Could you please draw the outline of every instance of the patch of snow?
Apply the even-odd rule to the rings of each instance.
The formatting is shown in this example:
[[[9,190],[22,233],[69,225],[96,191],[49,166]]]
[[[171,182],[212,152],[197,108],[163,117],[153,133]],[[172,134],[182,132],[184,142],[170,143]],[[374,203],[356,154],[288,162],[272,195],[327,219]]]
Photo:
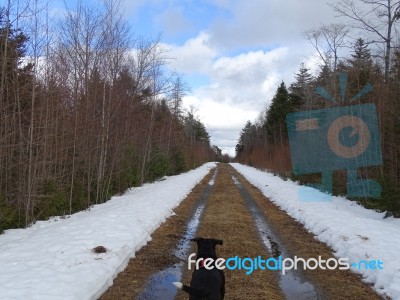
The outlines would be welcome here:
[[[358,204],[343,197],[329,196],[315,189],[309,188],[308,196],[311,192],[313,201],[301,201],[305,187],[289,180],[284,180],[270,173],[261,171],[244,165],[234,163],[230,164],[267,197],[296,220],[303,224],[319,240],[332,248],[336,257],[349,258],[350,264],[364,260],[379,260],[383,262],[383,270],[370,270],[350,268],[353,271],[361,273],[365,281],[373,284],[374,289],[380,294],[385,294],[394,299],[400,299],[400,219],[391,218],[384,218],[385,214],[367,209]],[[322,201],[314,201],[319,199]]]
[[[209,163],[182,175],[167,177],[163,180],[136,188],[129,189],[124,195],[112,197],[108,202],[94,206],[89,210],[77,213],[65,218],[55,217],[48,221],[40,221],[26,229],[17,229],[7,230],[0,238],[0,299],[78,299],[96,299],[104,293],[112,283],[117,274],[125,269],[129,261],[141,247],[151,240],[151,235],[169,216],[173,215],[173,210],[209,172],[217,164]],[[107,252],[97,254],[93,252],[93,248],[100,246],[106,247]]]

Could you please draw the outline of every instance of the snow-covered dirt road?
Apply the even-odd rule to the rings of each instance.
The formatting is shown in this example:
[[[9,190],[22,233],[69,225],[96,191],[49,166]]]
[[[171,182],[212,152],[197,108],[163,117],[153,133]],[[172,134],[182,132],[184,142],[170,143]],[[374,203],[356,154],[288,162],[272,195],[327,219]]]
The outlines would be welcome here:
[[[154,270],[176,264],[176,258],[171,258],[175,243],[180,241],[203,188],[211,182],[211,171],[217,164],[211,163],[187,173],[127,191],[124,195],[114,197],[108,202],[65,218],[54,218],[45,222],[38,222],[28,229],[9,230],[0,236],[0,299],[98,299],[102,294],[105,300],[111,292],[129,264],[140,264],[142,269],[146,269],[146,254],[149,263],[149,253],[158,253],[158,258],[146,276],[140,276],[132,270],[131,275],[138,280],[131,295],[139,295]],[[220,164],[212,189],[200,222],[198,234],[224,239],[225,243],[220,252],[221,257],[261,255],[267,257],[275,257],[262,240],[249,206],[240,192],[239,182],[246,191],[272,229],[289,255],[306,258],[347,258],[350,265],[365,261],[383,261],[382,268],[350,267],[351,271],[310,270],[302,272],[301,277],[316,287],[317,295],[352,297],[356,294],[364,299],[378,298],[377,294],[400,300],[400,220],[392,218],[384,218],[384,214],[367,210],[344,198],[334,197],[326,200],[326,195],[314,190],[309,191],[314,199],[319,197],[326,201],[308,202],[299,200],[299,185],[262,171],[236,164],[230,166]],[[269,292],[278,297],[287,297],[277,271],[246,275],[244,271],[227,271],[227,287],[236,297],[240,294],[238,281],[253,282],[257,275],[265,285],[249,286],[245,291],[258,293]],[[104,246],[107,252],[97,254],[92,250],[98,246]],[[190,273],[184,270],[182,280],[190,280]],[[249,247],[238,247],[238,242]],[[269,277],[266,285],[263,275]],[[178,294],[178,299],[187,295]],[[199,184],[204,177],[203,187]],[[356,273],[363,276],[361,281]]]

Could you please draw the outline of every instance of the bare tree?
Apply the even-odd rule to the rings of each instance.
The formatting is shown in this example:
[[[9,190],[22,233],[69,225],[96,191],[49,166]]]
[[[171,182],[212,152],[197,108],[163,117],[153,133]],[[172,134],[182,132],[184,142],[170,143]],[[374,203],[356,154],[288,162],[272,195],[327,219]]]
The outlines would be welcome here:
[[[173,120],[180,117],[182,112],[181,109],[182,103],[182,99],[185,95],[188,90],[188,87],[186,83],[182,81],[182,80],[181,76],[178,76],[173,83],[173,89],[171,95],[172,105],[171,110],[172,108],[172,114],[170,119],[168,135],[167,150],[167,154],[169,153],[170,147],[172,128]]]
[[[11,5],[10,0],[8,0],[7,3],[4,14],[5,14],[5,21],[6,27],[5,29],[6,31],[4,35],[4,40],[3,42],[4,48],[0,50],[2,50],[2,55],[3,53],[1,60],[2,61],[1,65],[0,84],[0,106],[3,107],[3,103],[4,91],[6,74],[7,56],[8,44],[10,25],[10,7]]]
[[[396,23],[400,18],[400,0],[360,0],[356,1],[352,0],[339,0],[341,1],[329,3],[331,7],[342,16],[349,18],[353,27],[367,32],[372,35],[370,42],[384,45],[384,65],[385,81],[388,83],[391,56],[394,45],[394,41],[396,30]]]
[[[57,64],[62,64],[68,80],[65,87],[70,91],[68,105],[71,109],[73,113],[73,135],[71,148],[72,152],[72,160],[71,158],[72,169],[70,173],[69,213],[72,212],[73,193],[76,177],[78,145],[83,143],[78,140],[79,133],[78,128],[88,124],[79,124],[79,119],[80,115],[89,116],[89,94],[87,89],[89,85],[89,78],[92,70],[96,68],[98,61],[98,57],[97,52],[100,41],[100,30],[101,18],[99,12],[91,9],[83,4],[82,0],[79,0],[74,10],[67,9],[67,14],[65,19],[59,24],[60,30],[59,35],[63,37],[60,41],[58,52],[58,57],[55,62]],[[86,112],[78,109],[83,107],[86,107]],[[82,100],[86,102],[86,105],[81,105]],[[88,155],[88,161],[90,161],[90,151]]]
[[[113,108],[118,107],[118,99],[114,99],[113,99],[115,82],[118,74],[122,71],[125,58],[132,43],[132,37],[130,33],[130,29],[126,21],[123,17],[121,5],[121,0],[104,0],[105,7],[104,16],[102,22],[101,41],[100,45],[101,55],[101,61],[99,65],[104,80],[103,85],[103,91],[101,107],[102,108],[101,117],[100,140],[100,153],[98,165],[96,201],[104,199],[109,187],[111,178],[113,163],[108,170],[106,169],[106,165],[109,155],[111,127],[112,118],[116,117]],[[108,179],[101,190],[101,182],[107,177]],[[109,172],[106,177],[106,170]],[[115,100],[117,103],[112,102]]]
[[[3,8],[0,12],[0,194],[0,229],[28,225],[38,219],[44,219],[56,214],[72,213],[106,200],[110,195],[124,190],[129,187],[166,174],[186,170],[190,159],[199,163],[207,161],[206,143],[193,142],[194,129],[189,138],[184,129],[184,121],[180,114],[181,99],[187,89],[181,78],[168,68],[165,50],[160,46],[159,39],[143,38],[134,40],[126,21],[122,17],[120,0],[102,0],[100,5],[94,7],[81,0],[75,1],[72,9],[66,6],[64,17],[54,22],[60,26],[50,26],[49,0],[6,0]],[[3,222],[2,215],[4,205],[12,210],[10,221]],[[171,107],[167,106],[167,100],[171,100]]]
[[[346,39],[348,36],[349,31],[347,27],[343,24],[332,24],[328,25],[324,25],[317,29],[313,29],[306,31],[303,35],[311,44],[315,48],[324,64],[324,65],[329,66],[331,65],[330,61],[333,57],[333,65],[332,67],[333,71],[336,71],[339,59],[339,50],[346,46]]]

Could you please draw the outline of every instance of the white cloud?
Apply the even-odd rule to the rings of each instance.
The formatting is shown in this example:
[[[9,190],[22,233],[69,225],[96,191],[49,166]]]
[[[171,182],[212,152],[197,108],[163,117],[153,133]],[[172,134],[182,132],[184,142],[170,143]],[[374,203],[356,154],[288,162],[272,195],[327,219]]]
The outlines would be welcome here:
[[[191,23],[184,15],[183,9],[180,7],[174,7],[164,11],[156,18],[156,22],[160,24],[160,28],[163,28],[163,32],[168,35],[173,35],[179,33],[185,32],[192,27]]]
[[[232,105],[228,102],[221,102],[216,99],[204,97],[196,94],[196,91],[193,95],[184,97],[183,104],[185,109],[190,109],[190,105],[196,107],[196,113],[208,129],[215,130],[241,129],[244,121],[245,122],[250,119],[254,119],[257,115],[258,111],[250,108],[246,109]]]
[[[334,21],[334,15],[331,9],[325,1],[315,0],[308,0],[304,1],[294,0],[267,0],[237,1],[231,0],[229,8],[230,15],[227,17],[222,17],[216,20],[210,28],[210,33],[212,37],[212,43],[220,47],[227,48],[248,46],[255,46],[268,47],[279,45],[296,43],[301,37],[301,33],[310,28],[318,26],[323,23],[329,23]]]
[[[254,121],[258,116],[269,104],[274,95],[279,84],[282,80],[289,86],[302,61],[309,65],[315,61],[314,52],[305,42],[297,44],[296,47],[281,47],[268,51],[250,51],[234,56],[217,56],[218,50],[209,43],[209,35],[203,32],[196,37],[189,40],[182,46],[170,45],[165,45],[176,59],[173,64],[177,71],[184,73],[200,73],[206,75],[210,80],[211,84],[202,86],[193,90],[191,94],[184,98],[183,102],[186,109],[192,106],[197,107],[197,114],[206,127],[212,138],[212,143],[224,149],[225,153],[233,154],[241,130],[248,120]]]
[[[287,75],[279,71],[279,65],[283,65],[288,56],[288,48],[278,48],[269,52],[259,51],[252,51],[233,57],[222,57],[215,62],[210,76],[214,82],[218,83],[218,88],[206,88],[204,93],[210,93],[231,103],[243,108],[250,107],[254,109],[261,109],[266,101],[271,98],[278,82],[285,79],[289,79]]]
[[[191,106],[196,107],[196,114],[205,125],[211,137],[211,143],[220,147],[223,151],[223,153],[228,153],[234,157],[234,148],[237,142],[239,134],[244,124],[249,120],[254,120],[257,116],[259,112],[255,110],[239,108],[225,102],[218,102],[218,100],[210,98],[203,98],[194,93],[194,95],[183,97],[183,105],[186,110],[190,110]]]
[[[209,42],[209,35],[201,31],[196,37],[189,39],[181,46],[174,45],[168,44],[162,44],[174,59],[171,63],[171,66],[180,72],[185,73],[208,73],[211,66],[214,58],[217,54],[216,50],[210,47]]]
[[[280,82],[284,81],[288,86],[292,82],[301,62],[305,62],[307,67],[311,67],[316,71],[315,64],[318,60],[312,47],[300,36],[307,29],[318,27],[322,24],[334,22],[333,13],[324,1],[316,0],[299,1],[295,0],[254,0],[248,1],[226,0],[206,0],[224,12],[203,27],[202,32],[188,40],[182,45],[164,44],[173,58],[172,67],[181,73],[190,75],[199,74],[207,78],[210,83],[196,88],[182,101],[187,109],[191,104],[198,109],[197,114],[210,133],[212,142],[230,154],[234,154],[234,147],[238,140],[240,131],[248,120],[254,121],[267,106],[272,98]],[[165,20],[171,20],[169,25],[173,27],[180,22],[179,10],[174,12],[170,6],[165,13]],[[240,53],[236,55],[228,55],[232,53]]]
[[[212,61],[210,56],[208,62],[210,66],[204,69],[213,84],[194,89],[192,94],[183,99],[183,103],[186,109],[194,106],[200,119],[205,125],[212,138],[212,142],[228,153],[232,155],[241,130],[248,120],[254,121],[272,98],[279,84],[283,80],[288,83],[293,79],[293,75],[299,65],[299,57],[292,53],[289,48],[283,47],[268,52],[262,51],[251,51],[231,57],[220,57]],[[190,47],[183,46],[180,51],[189,51]]]

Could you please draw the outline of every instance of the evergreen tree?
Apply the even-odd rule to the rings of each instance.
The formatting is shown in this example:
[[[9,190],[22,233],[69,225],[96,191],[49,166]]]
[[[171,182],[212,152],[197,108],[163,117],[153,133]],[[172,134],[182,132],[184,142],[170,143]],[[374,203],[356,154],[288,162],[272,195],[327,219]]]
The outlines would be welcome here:
[[[237,157],[244,151],[248,152],[252,150],[251,149],[253,145],[254,139],[256,138],[257,132],[255,125],[254,125],[249,121],[248,120],[245,126],[242,130],[240,134],[239,141],[235,148],[236,155]]]
[[[28,38],[20,29],[14,29],[4,15],[4,9],[0,9],[0,91],[0,105],[4,108],[6,103],[12,113],[17,109],[13,107],[16,97],[21,98],[22,95],[14,95],[16,89],[27,90],[31,83],[33,66],[31,63],[23,64],[22,60],[26,55]],[[29,103],[22,103],[22,105],[29,105]],[[17,82],[20,86],[15,86]],[[28,94],[28,99],[30,99]]]
[[[29,155],[27,141],[31,129],[32,99],[32,69],[33,65],[31,63],[23,64],[23,60],[26,56],[26,52],[28,38],[21,30],[13,28],[5,12],[5,9],[0,8],[0,127],[0,213],[0,233],[6,228],[20,226],[22,212],[25,206],[26,192],[29,187],[26,180],[27,176],[27,171],[26,164],[21,163]]]
[[[235,148],[235,152],[237,159],[241,154],[242,152],[244,147],[242,146],[244,145],[239,142],[240,143],[236,144]]]
[[[355,53],[351,54],[352,59],[349,60],[353,66],[354,67],[365,67],[365,64],[369,62],[371,58],[370,49],[369,51],[368,46],[362,38],[358,38],[354,46],[354,52]]]
[[[298,106],[305,104],[308,108],[311,104],[312,97],[314,93],[313,76],[310,74],[309,69],[305,67],[304,62],[300,66],[299,72],[295,74],[295,82],[290,85],[289,91],[291,92],[293,101]]]
[[[4,58],[6,55],[6,64],[8,68],[12,70],[17,69],[22,70],[26,70],[27,66],[32,67],[33,66],[29,64],[24,67],[21,67],[22,62],[22,58],[26,56],[26,43],[28,42],[28,38],[20,29],[15,29],[11,26],[10,22],[6,20],[4,13],[4,9],[0,9],[0,60],[1,64],[5,63],[4,62]]]
[[[216,155],[216,156],[220,156],[222,155],[222,151],[218,146],[214,145],[212,147]]]
[[[202,122],[195,118],[193,114],[189,112],[187,116],[184,119],[185,132],[190,139],[192,143],[197,142],[201,143],[205,143],[210,146],[210,137],[206,129],[204,124]]]
[[[286,122],[285,122],[287,114],[294,111],[294,98],[290,96],[290,95],[283,81],[278,88],[270,106],[267,112],[266,122],[265,125],[270,142],[274,144],[282,143],[287,136]]]
[[[397,82],[397,87],[399,86],[398,84],[400,81],[400,52],[399,50],[394,53],[394,56],[392,60],[391,76],[392,80],[396,85]]]
[[[196,135],[196,141],[203,143],[206,143],[208,146],[210,143],[210,137],[207,131],[205,126],[201,121],[197,120],[195,120],[194,125],[195,137]]]
[[[354,46],[353,52],[348,62],[352,70],[354,70],[356,77],[356,83],[350,83],[350,87],[352,88],[352,92],[357,92],[361,88],[369,81],[370,75],[372,69],[372,65],[371,54],[368,46],[362,38],[358,38]]]

